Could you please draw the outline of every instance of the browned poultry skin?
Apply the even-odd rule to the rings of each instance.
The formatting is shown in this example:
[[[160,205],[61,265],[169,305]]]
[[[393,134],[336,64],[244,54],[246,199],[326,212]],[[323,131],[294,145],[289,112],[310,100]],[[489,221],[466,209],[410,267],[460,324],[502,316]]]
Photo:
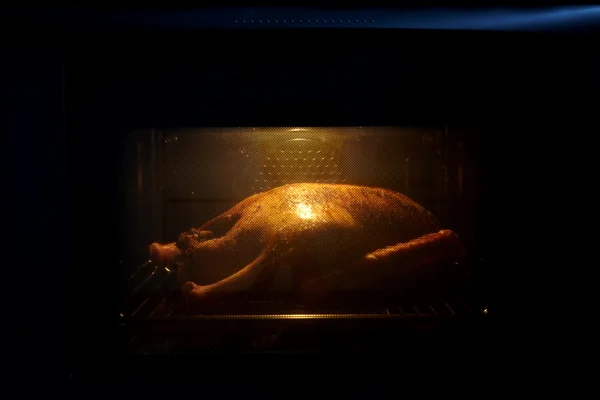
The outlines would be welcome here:
[[[461,256],[462,248],[455,234],[448,230],[440,230],[432,214],[415,202],[402,194],[385,189],[337,184],[298,183],[282,186],[247,198],[226,212],[201,226],[182,234],[177,243],[178,252],[172,244],[163,245],[151,244],[151,258],[166,263],[175,261],[179,266],[179,280],[190,300],[201,300],[235,291],[261,287],[291,289],[308,293],[357,288],[373,285],[400,270],[413,267],[428,262]]]

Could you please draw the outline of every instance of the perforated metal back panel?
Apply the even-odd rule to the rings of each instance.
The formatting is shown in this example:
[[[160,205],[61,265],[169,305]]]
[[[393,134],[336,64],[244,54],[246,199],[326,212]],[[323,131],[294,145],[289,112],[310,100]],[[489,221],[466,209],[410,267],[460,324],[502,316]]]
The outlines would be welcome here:
[[[258,190],[264,190],[285,184],[298,182],[341,183],[346,181],[344,173],[343,156],[340,148],[335,146],[336,143],[301,136],[301,137],[268,143],[262,155],[262,170],[260,174],[263,179],[259,181]]]

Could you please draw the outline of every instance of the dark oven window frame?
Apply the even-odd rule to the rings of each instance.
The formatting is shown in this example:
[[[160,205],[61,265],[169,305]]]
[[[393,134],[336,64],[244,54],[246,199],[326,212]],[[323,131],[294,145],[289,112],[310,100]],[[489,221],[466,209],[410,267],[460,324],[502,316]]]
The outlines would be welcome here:
[[[588,51],[597,39],[597,34],[586,32],[457,31],[410,29],[331,29],[241,30],[184,28],[168,30],[149,25],[78,25],[59,17],[51,22],[38,15],[21,17],[26,22],[14,28],[17,35],[35,26],[38,32],[46,28],[35,44],[45,49],[44,61],[55,70],[60,127],[53,135],[66,146],[68,229],[68,262],[65,316],[74,358],[81,349],[89,349],[90,338],[105,355],[120,355],[127,351],[115,338],[113,328],[118,325],[120,291],[118,269],[120,240],[115,228],[121,216],[122,195],[112,190],[118,172],[109,161],[122,156],[114,140],[139,127],[200,126],[322,126],[431,124],[478,131],[485,169],[485,192],[489,194],[487,221],[488,253],[497,257],[490,261],[481,282],[489,296],[490,309],[501,308],[498,276],[503,267],[518,258],[517,252],[505,245],[508,234],[518,241],[537,228],[537,221],[531,219],[507,188],[529,183],[532,154],[539,163],[549,160],[539,153],[538,140],[541,135],[557,134],[574,121],[585,127],[592,126],[593,104],[581,102],[582,93],[599,88],[597,76],[598,57]],[[249,82],[246,97],[220,98],[220,107],[198,114],[185,107],[189,98],[173,96],[163,77],[174,76],[172,60],[189,59],[189,65],[210,64],[218,68],[242,64],[242,82]],[[320,85],[303,85],[301,81],[288,80],[289,84],[265,89],[251,83],[259,77],[255,60],[270,68],[297,60],[299,69],[315,71],[316,78],[325,64],[338,71],[352,65],[349,77],[369,77],[358,82],[336,76]],[[287,104],[276,104],[273,100],[296,89],[303,94]],[[557,78],[550,85],[538,71],[542,70]],[[249,103],[253,94],[262,92],[262,102]],[[386,82],[394,82],[379,93],[375,88]],[[219,43],[201,38],[219,36]],[[275,45],[283,39],[289,46],[285,48]],[[401,58],[405,63],[384,63]],[[252,104],[272,106],[252,109]],[[24,39],[23,49],[32,45]],[[383,64],[385,73],[377,74]]]

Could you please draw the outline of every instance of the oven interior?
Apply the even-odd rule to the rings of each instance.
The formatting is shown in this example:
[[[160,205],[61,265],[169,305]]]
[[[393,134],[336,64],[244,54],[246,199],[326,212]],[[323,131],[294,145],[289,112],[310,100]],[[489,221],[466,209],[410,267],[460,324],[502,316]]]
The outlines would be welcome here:
[[[384,321],[424,321],[431,331],[441,321],[460,321],[486,317],[485,299],[477,288],[478,275],[485,260],[482,216],[485,206],[477,132],[445,126],[383,126],[305,127],[234,127],[147,129],[133,131],[123,137],[119,189],[124,193],[121,258],[122,299],[119,316],[129,335],[129,351],[146,352],[149,346],[160,352],[173,352],[180,348],[215,346],[215,337],[221,345],[229,341],[223,333],[223,322],[238,323],[284,321],[336,321],[341,327],[344,321]],[[330,293],[318,302],[307,301],[285,286],[283,290],[236,291],[199,310],[191,306],[182,293],[176,264],[165,265],[149,259],[148,247],[152,242],[175,243],[179,235],[216,217],[250,196],[276,188],[297,183],[341,184],[383,188],[404,194],[431,212],[442,228],[453,230],[460,238],[465,250],[465,257],[421,266],[387,287],[381,288],[367,286]],[[198,332],[190,336],[192,342],[167,340],[168,334],[182,323],[189,329],[193,326],[219,327],[210,340],[204,339],[198,343]],[[285,345],[287,340],[281,329],[275,329],[273,335],[260,336],[245,344],[250,349],[274,349]],[[239,326],[228,334],[240,334]]]

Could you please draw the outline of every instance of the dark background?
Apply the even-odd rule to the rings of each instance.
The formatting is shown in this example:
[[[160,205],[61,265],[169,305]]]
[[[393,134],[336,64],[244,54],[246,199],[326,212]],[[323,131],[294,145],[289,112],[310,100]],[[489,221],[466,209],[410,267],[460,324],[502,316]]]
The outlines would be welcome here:
[[[120,194],[110,190],[115,172],[106,161],[120,156],[110,137],[140,126],[202,125],[209,126],[298,125],[389,125],[413,123],[452,124],[479,131],[487,173],[489,253],[498,255],[484,280],[499,315],[520,315],[525,310],[514,301],[515,292],[505,286],[504,271],[515,271],[521,277],[543,273],[549,247],[561,245],[566,232],[540,234],[551,218],[539,208],[562,204],[562,195],[577,176],[567,172],[579,159],[573,145],[595,129],[600,85],[597,35],[584,32],[520,32],[291,30],[275,34],[271,31],[205,32],[178,33],[70,27],[16,20],[4,26],[2,43],[2,184],[4,246],[2,293],[5,312],[4,347],[23,377],[35,373],[67,381],[74,364],[109,360],[120,351],[111,340],[117,313],[114,263],[119,245],[113,229],[119,218]],[[232,68],[240,70],[239,82],[229,87],[217,78],[203,90],[182,90],[171,98],[163,77],[176,65],[207,69]],[[318,70],[353,63],[357,72],[334,87],[320,80]],[[270,74],[260,75],[262,67],[276,74],[280,65],[291,66],[316,73],[282,77],[277,83]],[[189,106],[210,101],[215,105],[209,109]],[[542,246],[533,243],[532,236],[546,239]],[[509,284],[517,280],[512,273]]]

